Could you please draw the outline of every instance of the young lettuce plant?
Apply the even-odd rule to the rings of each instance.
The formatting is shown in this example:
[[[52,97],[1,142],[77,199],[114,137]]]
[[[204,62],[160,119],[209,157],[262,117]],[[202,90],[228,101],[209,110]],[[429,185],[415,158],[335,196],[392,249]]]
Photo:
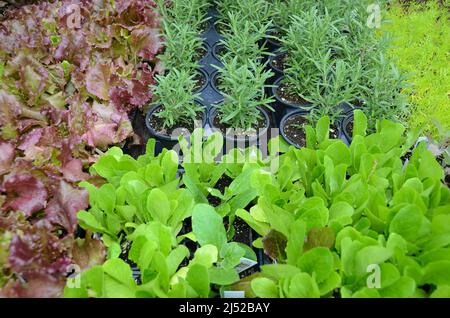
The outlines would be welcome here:
[[[132,237],[132,244],[128,256],[140,269],[140,285],[136,282],[129,264],[117,257],[110,257],[103,265],[94,267],[81,273],[79,277],[69,279],[63,295],[68,298],[85,298],[89,297],[102,298],[135,298],[139,297],[158,298],[181,298],[210,297],[211,291],[208,269],[213,266],[211,261],[214,257],[208,248],[201,248],[197,250],[193,259],[188,266],[180,267],[181,263],[190,256],[189,250],[183,245],[178,245],[177,240],[170,227],[165,226],[158,222],[152,222],[138,227]],[[76,285],[77,280],[81,283]]]
[[[193,233],[197,241],[202,248],[208,247],[214,251],[211,255],[216,255],[213,262],[217,264],[208,270],[209,277],[211,282],[220,285],[229,285],[239,281],[239,276],[235,268],[240,262],[241,258],[245,257],[252,260],[256,260],[256,256],[253,250],[244,244],[235,242],[228,242],[227,236],[222,217],[210,206],[206,204],[197,204],[192,213],[192,223]]]
[[[128,255],[131,260],[136,263],[141,273],[141,284],[137,284],[133,278],[133,274],[129,265],[119,258],[112,256],[101,266],[96,266],[81,273],[81,277],[70,278],[64,292],[65,297],[159,297],[163,298],[172,297],[178,298],[211,297],[217,294],[217,287],[233,284],[239,280],[239,276],[236,267],[243,257],[256,261],[256,256],[252,249],[242,244],[234,242],[228,242],[222,219],[211,207],[205,204],[199,204],[194,207],[192,211],[193,232],[196,240],[200,245],[187,265],[182,266],[183,262],[189,258],[190,252],[184,245],[180,245],[171,227],[155,221],[138,226],[130,238],[132,244]],[[75,284],[78,279],[79,287]]]
[[[261,115],[257,108],[265,106],[273,110],[268,104],[275,100],[271,97],[264,97],[265,82],[272,75],[272,71],[266,71],[264,65],[251,61],[244,65],[240,65],[236,57],[233,60],[225,64],[223,68],[219,70],[221,81],[219,89],[223,91],[225,95],[225,100],[217,109],[220,122],[231,128],[249,130],[256,126]]]
[[[207,194],[208,196],[208,189],[213,187],[226,172],[226,166],[218,164],[217,159],[222,150],[223,144],[223,137],[218,131],[204,139],[204,129],[197,128],[192,132],[189,142],[181,135],[179,139],[179,144],[183,155],[182,166],[184,170],[183,179],[183,183],[195,198],[197,203],[208,203]]]
[[[234,212],[240,208],[244,208],[254,200],[256,196],[256,191],[252,188],[248,182],[248,178],[252,174],[253,170],[260,167],[260,163],[256,162],[252,164],[248,161],[233,161],[227,162],[227,156],[222,160],[216,157],[221,153],[223,144],[223,136],[217,132],[211,135],[203,142],[203,137],[204,133],[203,129],[195,129],[190,138],[190,146],[183,135],[180,138],[180,146],[183,153],[183,161],[182,165],[184,172],[182,182],[195,198],[196,203],[208,203],[213,198],[217,198],[214,203],[217,213],[223,217],[228,217],[229,225],[227,232],[229,238],[234,237],[234,230],[233,223],[235,219]],[[232,180],[230,184],[223,189],[223,193],[215,187],[218,182],[222,177],[226,177]]]
[[[199,114],[203,112],[203,106],[196,102],[196,99],[200,99],[199,94],[192,93],[196,85],[193,75],[186,70],[179,70],[174,68],[166,75],[161,75],[156,77],[157,81],[157,85],[153,86],[154,92],[154,96],[158,99],[153,103],[161,106],[161,111],[154,115],[163,121],[163,126],[170,129],[176,125],[185,124],[189,127],[198,118]]]
[[[258,170],[252,177],[252,184],[258,191],[258,203],[250,211],[238,210],[235,214],[243,219],[263,237],[253,243],[264,251],[279,264],[263,266],[261,275],[251,282],[252,292],[260,297],[325,297],[333,295],[333,290],[338,289],[341,297],[420,297],[444,295],[449,282],[447,277],[449,263],[445,252],[449,245],[450,221],[450,191],[442,182],[444,172],[424,143],[419,144],[409,162],[405,166],[400,159],[415,142],[418,133],[412,132],[405,136],[405,128],[400,124],[385,120],[377,123],[377,132],[366,137],[367,119],[361,111],[355,111],[355,119],[352,144],[348,148],[342,141],[328,139],[328,119],[320,121],[316,129],[307,128],[308,146],[299,150],[292,147],[280,159],[280,169],[273,175]],[[367,278],[374,267],[380,268],[381,276],[376,287],[367,286]]]
[[[154,154],[155,140],[150,140],[147,146],[147,153],[136,160],[129,156],[123,154],[119,148],[113,147],[98,160],[91,168],[91,173],[98,175],[106,179],[107,183],[99,187],[84,181],[80,185],[88,190],[90,197],[90,209],[86,211],[80,211],[77,216],[81,226],[85,229],[102,234],[102,239],[111,252],[120,252],[122,243],[126,243],[130,236],[139,225],[155,221],[172,228],[176,235],[181,229],[183,220],[189,216],[194,204],[194,199],[187,189],[179,189],[180,180],[177,175],[178,167],[178,157],[173,150],[169,151],[165,150],[155,157]]]

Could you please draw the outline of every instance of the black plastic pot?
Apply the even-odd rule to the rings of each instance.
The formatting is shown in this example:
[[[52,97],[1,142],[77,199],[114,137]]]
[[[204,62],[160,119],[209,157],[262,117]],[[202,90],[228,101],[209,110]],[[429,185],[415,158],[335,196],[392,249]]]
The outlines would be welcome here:
[[[309,114],[309,110],[297,110],[289,113],[284,116],[283,117],[280,123],[280,133],[286,142],[293,146],[297,148],[301,148],[297,144],[287,137],[285,130],[286,121],[293,116],[299,115],[304,116],[308,115]],[[338,120],[338,121],[333,123],[333,124],[337,129],[337,138],[335,139],[339,139],[343,141],[347,144],[349,144],[347,137],[344,133],[343,124],[343,120]],[[351,121],[353,121],[353,117],[352,116]]]
[[[282,43],[281,42],[271,38],[270,36],[272,36],[273,32],[269,32],[271,31],[267,32],[267,37],[265,38],[265,42],[264,44],[270,52],[274,52],[278,50],[282,47]]]
[[[211,51],[211,48],[208,43],[204,42],[202,46],[203,46],[204,51],[206,51],[206,52],[202,57],[197,60],[199,63],[203,60],[207,58]]]
[[[279,129],[281,135],[286,142],[293,146],[297,148],[301,148],[299,146],[286,136],[285,129],[284,131],[286,122],[289,118],[293,116],[300,115],[305,116],[309,114],[309,111],[305,110],[296,110],[288,113],[283,116],[280,122]]]
[[[131,266],[131,267],[133,278],[138,286],[142,284],[141,277],[141,273],[140,269],[136,266]]]
[[[344,102],[339,105],[345,114],[346,113],[350,113],[352,114],[354,110],[363,108],[364,102],[364,101],[360,99],[355,99],[354,101],[349,103],[345,102]]]
[[[156,139],[156,143],[155,150],[156,154],[160,153],[164,148],[168,149],[172,149],[178,142],[178,136],[174,137],[166,135],[160,134],[153,129],[150,124],[150,119],[153,115],[155,111],[160,109],[162,105],[156,105],[148,112],[145,118],[145,123],[148,130],[152,138]],[[205,111],[203,117],[202,128],[204,128],[207,122],[206,112],[206,107],[201,102],[197,100],[196,102],[204,107],[205,107]]]
[[[204,91],[206,87],[207,87],[210,80],[208,75],[206,71],[204,69],[200,68],[196,70],[198,71],[197,72],[201,74],[201,75],[204,79],[204,82],[201,87],[200,87],[194,92],[199,93],[200,93]]]
[[[277,51],[274,55],[270,56],[268,60],[268,64],[271,69],[275,74],[275,75],[277,78],[283,75],[284,75],[284,70],[274,65],[274,60],[275,60],[281,56],[287,54],[287,52],[283,51]]]
[[[222,42],[218,42],[214,44],[211,51],[212,51],[212,54],[215,59],[220,62],[221,60],[221,58],[219,52],[222,49],[224,49],[224,46]]]
[[[353,112],[348,112],[344,115],[346,116],[341,121],[341,127],[340,129],[346,140],[345,141],[349,144],[351,143],[352,139],[352,132],[348,132],[347,130],[347,126],[354,121]]]
[[[210,81],[212,89],[218,94],[222,96],[221,101],[223,100],[223,96],[224,94],[219,88],[217,84],[218,84],[217,82],[220,75],[220,73],[218,70],[211,75],[211,79]]]
[[[268,139],[268,134],[270,126],[270,119],[267,113],[262,107],[258,107],[258,109],[264,117],[266,124],[263,130],[256,135],[250,136],[240,137],[233,135],[224,134],[218,127],[214,126],[214,120],[217,115],[217,107],[220,107],[220,104],[212,108],[211,109],[208,116],[209,124],[213,132],[219,132],[223,135],[224,139],[224,153],[226,153],[230,150],[227,146],[235,148],[246,148],[251,145],[255,145],[258,147],[262,146],[261,142]]]
[[[309,110],[314,107],[312,103],[308,102],[303,103],[299,104],[290,103],[290,102],[285,100],[280,97],[277,91],[280,85],[284,79],[284,76],[280,76],[274,83],[272,89],[272,95],[274,96],[278,103],[279,103],[286,107],[296,109],[300,108],[302,109]]]
[[[314,106],[310,103],[306,104],[293,104],[283,99],[278,95],[277,91],[280,84],[285,77],[282,76],[276,79],[270,88],[270,95],[274,96],[276,101],[272,105],[275,111],[274,115],[275,119],[276,126],[279,127],[282,119],[285,115],[291,112],[299,109],[308,110],[312,109]]]

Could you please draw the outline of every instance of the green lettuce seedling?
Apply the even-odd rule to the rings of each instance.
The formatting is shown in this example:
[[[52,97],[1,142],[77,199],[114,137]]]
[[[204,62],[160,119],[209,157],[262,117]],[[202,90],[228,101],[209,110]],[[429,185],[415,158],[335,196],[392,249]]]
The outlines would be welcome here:
[[[422,297],[444,294],[449,283],[448,250],[450,246],[450,191],[443,183],[444,171],[423,142],[418,144],[407,163],[403,163],[401,159],[415,143],[417,131],[407,133],[401,124],[383,120],[377,123],[377,132],[366,135],[367,119],[361,111],[356,110],[352,144],[348,147],[341,141],[327,138],[329,118],[322,118],[316,128],[308,127],[307,132],[308,146],[301,149],[291,148],[280,156],[280,168],[273,175],[261,170],[252,175],[252,185],[258,192],[257,204],[248,212],[242,209],[236,210],[236,215],[246,221],[261,237],[252,244],[261,249],[278,264],[264,266],[262,273],[251,282],[253,293],[260,297],[308,297],[329,296],[338,291],[341,297]],[[309,254],[314,255],[315,262],[306,262]],[[332,273],[323,278],[320,273]],[[330,265],[330,252],[334,262]],[[295,288],[293,280],[301,287]]]

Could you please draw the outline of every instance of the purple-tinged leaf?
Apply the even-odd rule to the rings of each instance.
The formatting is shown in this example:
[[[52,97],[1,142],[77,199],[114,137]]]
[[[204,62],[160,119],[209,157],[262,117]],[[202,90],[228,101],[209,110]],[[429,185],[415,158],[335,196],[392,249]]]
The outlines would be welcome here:
[[[14,160],[15,154],[15,150],[14,146],[10,143],[4,142],[0,142],[0,176],[7,173],[11,171],[11,166]]]
[[[48,197],[48,193],[43,182],[31,175],[13,175],[7,177],[3,184],[3,186],[8,197],[5,208],[24,212],[25,216],[30,216],[46,207],[46,201]]]
[[[55,225],[59,225],[65,228],[68,233],[72,233],[76,229],[77,221],[76,215],[78,211],[86,209],[89,205],[88,192],[84,189],[79,189],[75,188],[66,182],[60,180],[60,184],[53,197],[50,201],[45,211],[46,213],[46,220]]]
[[[272,229],[262,240],[265,254],[267,254],[270,258],[274,260],[281,261],[286,259],[286,251],[285,251],[287,244],[287,238],[281,233],[277,231]]]
[[[309,232],[304,245],[304,250],[305,252],[313,248],[317,247],[321,247],[332,248],[334,245],[335,240],[335,236],[334,232],[331,228],[327,227],[320,228],[312,228]]]
[[[111,71],[110,66],[106,63],[99,62],[94,66],[90,67],[86,75],[86,87],[88,92],[101,99],[105,100],[109,100],[109,94]]]

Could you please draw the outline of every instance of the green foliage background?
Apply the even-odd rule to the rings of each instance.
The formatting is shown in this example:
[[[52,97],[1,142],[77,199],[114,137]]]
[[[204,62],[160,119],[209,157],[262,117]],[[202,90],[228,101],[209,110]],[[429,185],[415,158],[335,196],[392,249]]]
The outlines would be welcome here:
[[[401,70],[410,73],[409,81],[413,86],[405,88],[413,107],[409,121],[411,128],[424,127],[425,133],[430,134],[434,137],[438,137],[439,131],[436,125],[437,121],[442,128],[444,132],[450,130],[450,67],[450,43],[449,39],[450,31],[449,15],[445,6],[439,6],[433,2],[420,5],[411,5],[406,9],[394,4],[386,14],[387,21],[383,26],[383,31],[389,33],[392,37],[392,48],[387,52]]]

